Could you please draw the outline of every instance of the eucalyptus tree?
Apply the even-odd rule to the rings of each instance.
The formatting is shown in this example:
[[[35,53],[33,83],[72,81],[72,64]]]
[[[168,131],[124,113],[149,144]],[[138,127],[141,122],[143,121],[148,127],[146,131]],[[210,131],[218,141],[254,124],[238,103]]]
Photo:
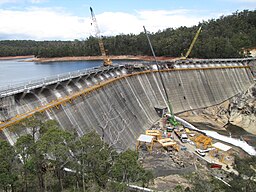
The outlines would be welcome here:
[[[149,182],[153,180],[153,175],[151,171],[147,170],[146,171],[138,161],[138,153],[135,151],[128,149],[128,150],[121,153],[115,161],[111,169],[111,175],[112,179],[118,182],[130,184],[128,183],[133,182],[142,182],[143,187],[149,183]]]
[[[8,191],[14,191],[15,185],[16,180],[17,182],[18,177],[17,173],[15,171],[14,166],[16,158],[15,157],[15,152],[13,147],[6,141],[0,139],[0,189],[7,192]]]
[[[53,128],[49,128],[44,134],[37,142],[37,148],[41,155],[42,154],[44,161],[45,159],[46,166],[51,165],[53,168],[55,177],[58,179],[58,190],[62,192],[64,188],[63,185],[64,170],[65,166],[70,160],[71,151],[70,150],[70,144],[73,139],[72,135],[68,132],[54,127]]]
[[[83,192],[93,183],[97,185],[102,188],[105,188],[108,181],[109,177],[110,168],[112,164],[112,160],[113,150],[108,144],[106,144],[96,132],[90,132],[77,139],[74,146],[72,150],[73,154],[74,161],[73,162],[73,166],[76,171],[77,175],[77,182],[82,181]]]
[[[35,169],[35,162],[33,156],[34,158],[34,151],[35,143],[32,137],[32,135],[26,134],[28,135],[24,135],[18,138],[16,144],[15,142],[15,147],[16,153],[20,160],[21,161],[19,165],[19,174],[21,178],[21,183],[23,184],[22,189],[22,191],[28,191],[28,187],[29,183],[32,184],[34,183],[33,177],[34,176],[36,176]]]

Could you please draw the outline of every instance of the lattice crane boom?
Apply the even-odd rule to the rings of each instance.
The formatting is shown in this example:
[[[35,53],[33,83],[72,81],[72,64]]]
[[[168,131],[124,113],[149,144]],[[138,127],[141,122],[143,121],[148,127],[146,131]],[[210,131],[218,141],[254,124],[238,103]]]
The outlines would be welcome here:
[[[95,33],[96,37],[98,40],[100,51],[103,57],[103,63],[104,61],[103,65],[106,66],[112,65],[112,62],[109,57],[106,53],[106,50],[105,50],[102,38],[100,34],[100,32],[97,22],[95,15],[93,11],[92,7],[90,7],[90,10],[93,24],[95,29]]]
[[[201,31],[202,27],[203,26],[200,26],[194,38],[193,39],[192,43],[191,43],[189,48],[185,56],[185,59],[187,59],[192,50],[195,43]]]

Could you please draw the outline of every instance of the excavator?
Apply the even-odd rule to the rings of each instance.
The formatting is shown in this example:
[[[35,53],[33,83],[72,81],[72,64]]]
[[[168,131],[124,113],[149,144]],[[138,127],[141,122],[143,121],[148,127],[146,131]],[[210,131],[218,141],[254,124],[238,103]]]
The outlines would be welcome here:
[[[202,29],[202,26],[200,26],[193,39],[192,43],[191,43],[189,48],[184,57],[183,55],[180,59],[185,60],[187,59],[190,54],[197,39]]]
[[[173,112],[171,104],[169,100],[168,99],[169,113],[168,115],[167,113],[167,121],[169,121],[169,123],[175,127],[175,126],[179,125],[179,122],[175,119],[174,112]]]
[[[96,37],[98,40],[100,51],[102,55],[103,59],[103,66],[108,66],[112,65],[112,62],[109,57],[106,53],[106,50],[105,50],[102,38],[100,34],[100,32],[97,22],[95,15],[91,6],[90,9],[92,20],[93,23],[92,23],[94,26],[96,34]]]

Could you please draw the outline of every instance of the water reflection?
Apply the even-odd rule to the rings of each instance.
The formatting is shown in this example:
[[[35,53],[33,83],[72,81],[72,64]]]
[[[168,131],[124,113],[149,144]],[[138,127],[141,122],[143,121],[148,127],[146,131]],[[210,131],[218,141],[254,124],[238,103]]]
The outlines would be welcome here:
[[[53,76],[60,74],[76,71],[84,69],[97,67],[102,65],[103,62],[101,60],[93,61],[61,61],[42,63],[30,62],[26,62],[27,59],[18,59],[14,60],[0,60],[0,87],[3,86],[25,82],[46,77]],[[120,61],[113,61],[113,64],[122,64],[127,61],[122,60]]]

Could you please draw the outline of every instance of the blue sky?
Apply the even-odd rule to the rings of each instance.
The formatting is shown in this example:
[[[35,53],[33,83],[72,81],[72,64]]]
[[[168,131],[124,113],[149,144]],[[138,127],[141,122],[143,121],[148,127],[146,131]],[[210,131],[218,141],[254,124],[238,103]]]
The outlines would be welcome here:
[[[133,33],[137,34],[143,31],[142,25],[145,25],[149,31],[154,32],[170,27],[176,28],[182,26],[190,26],[197,25],[200,21],[218,17],[222,15],[227,15],[237,11],[241,11],[245,9],[255,10],[256,6],[256,0],[157,0],[81,0],[0,0],[0,39],[22,39],[45,40],[63,40],[84,39],[95,33],[90,25],[91,21],[89,7],[93,7],[102,35],[112,35]]]

